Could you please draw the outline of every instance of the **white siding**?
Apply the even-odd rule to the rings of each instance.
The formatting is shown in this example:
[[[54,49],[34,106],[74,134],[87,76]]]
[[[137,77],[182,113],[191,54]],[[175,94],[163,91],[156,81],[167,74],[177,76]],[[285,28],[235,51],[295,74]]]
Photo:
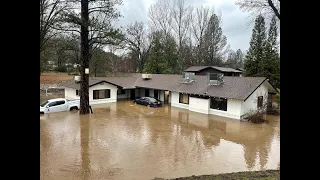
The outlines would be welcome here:
[[[98,84],[89,88],[89,98],[90,104],[100,104],[105,103],[116,102],[117,100],[117,87],[113,85],[106,83],[101,84],[103,85],[99,84]],[[101,90],[103,89],[110,89],[110,98],[106,99],[97,99],[93,100],[93,90]]]
[[[225,111],[213,109],[210,108],[210,103],[209,106],[210,110],[209,111],[210,114],[221,116],[236,119],[240,119],[241,106],[241,102],[240,100],[232,99],[228,99],[227,102],[227,111]]]
[[[209,113],[210,102],[209,100],[211,99],[206,99],[191,97],[189,97],[189,110],[191,111],[207,114]]]
[[[68,99],[80,99],[80,96],[77,96],[76,93],[76,89],[71,88],[67,88],[66,86],[65,91],[65,98]]]
[[[267,82],[264,82],[261,86],[257,88],[255,92],[254,92],[248,97],[246,101],[242,101],[241,116],[246,114],[253,110],[257,110],[257,100],[258,96],[263,96],[263,104],[267,103],[268,87]]]
[[[92,104],[100,104],[112,102],[116,102],[117,100],[117,87],[113,85],[107,83],[103,83],[101,86],[100,84],[90,87],[89,90],[89,103]],[[93,90],[101,90],[103,89],[110,89],[110,98],[106,99],[101,99],[93,100]],[[76,89],[66,87],[65,90],[65,98],[70,99],[80,99],[80,96],[76,96]]]
[[[179,103],[179,92],[172,92],[170,98],[171,96],[171,106],[178,107],[182,108],[189,109],[189,105],[187,104]]]

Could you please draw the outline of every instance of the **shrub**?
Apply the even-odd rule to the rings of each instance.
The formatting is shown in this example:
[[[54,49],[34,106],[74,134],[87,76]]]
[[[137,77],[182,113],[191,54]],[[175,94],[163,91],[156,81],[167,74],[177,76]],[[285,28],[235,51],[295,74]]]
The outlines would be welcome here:
[[[253,123],[258,124],[267,122],[264,117],[265,113],[263,111],[259,110],[252,112],[246,117],[247,121]]]
[[[67,70],[66,66],[59,66],[55,68],[55,71],[60,72],[67,72]]]

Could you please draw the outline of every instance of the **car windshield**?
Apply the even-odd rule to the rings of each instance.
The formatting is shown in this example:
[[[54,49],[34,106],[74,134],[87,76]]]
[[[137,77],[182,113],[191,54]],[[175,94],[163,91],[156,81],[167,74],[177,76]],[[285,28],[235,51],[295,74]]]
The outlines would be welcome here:
[[[152,102],[156,102],[158,101],[154,98],[149,97],[149,100]]]
[[[47,104],[48,104],[49,101],[46,101],[39,106],[43,107]]]

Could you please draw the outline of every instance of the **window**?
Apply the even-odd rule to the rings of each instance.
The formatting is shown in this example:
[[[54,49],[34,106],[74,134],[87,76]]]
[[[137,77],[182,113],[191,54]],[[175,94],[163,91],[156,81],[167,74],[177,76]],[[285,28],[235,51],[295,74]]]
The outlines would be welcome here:
[[[118,89],[117,92],[118,95],[121,95],[126,94],[126,91],[123,89]]]
[[[258,108],[262,108],[263,104],[263,96],[259,96],[258,99],[257,106]]]
[[[49,101],[46,101],[39,106],[43,107],[47,104],[48,104]]]
[[[101,90],[93,90],[93,99],[103,99],[110,98],[110,89],[105,89]]]
[[[223,99],[219,98],[211,98],[210,104],[210,108],[213,109],[215,109],[223,111],[227,111],[227,99],[221,98]]]
[[[51,107],[56,106],[57,102],[52,102],[48,104],[48,107]]]
[[[76,96],[80,96],[80,90],[76,90]]]
[[[158,101],[154,98],[150,97],[148,98],[150,102],[156,102]]]
[[[188,104],[189,104],[189,95],[187,94],[179,93],[179,103]]]
[[[66,104],[65,103],[65,101],[54,101],[56,102],[52,102],[47,105],[50,107]]]
[[[65,101],[57,101],[55,105],[58,106],[56,105],[61,105],[65,104]]]

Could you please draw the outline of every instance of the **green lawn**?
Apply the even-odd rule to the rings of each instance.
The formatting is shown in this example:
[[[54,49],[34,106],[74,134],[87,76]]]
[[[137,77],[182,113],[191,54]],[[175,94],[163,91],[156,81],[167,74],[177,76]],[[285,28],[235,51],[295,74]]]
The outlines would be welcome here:
[[[196,176],[184,177],[172,179],[170,180],[279,180],[280,178],[280,170],[268,170],[266,171],[260,171],[242,172],[232,173],[213,175],[208,175]],[[161,178],[160,178],[156,178],[152,180],[165,180]]]

